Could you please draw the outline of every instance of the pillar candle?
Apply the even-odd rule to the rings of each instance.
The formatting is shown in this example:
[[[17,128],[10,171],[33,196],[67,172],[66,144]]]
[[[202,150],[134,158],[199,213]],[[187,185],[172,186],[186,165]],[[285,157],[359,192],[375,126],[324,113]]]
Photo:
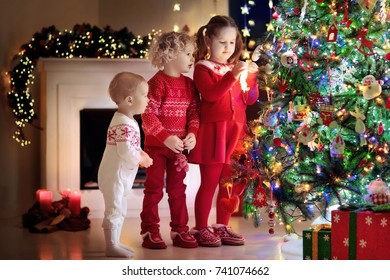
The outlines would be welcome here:
[[[41,211],[45,213],[49,212],[51,210],[52,202],[52,193],[53,192],[41,189],[39,190],[37,190],[36,195],[38,203],[39,201],[39,205],[40,211]]]
[[[76,215],[80,215],[81,205],[81,195],[79,192],[75,191],[76,192],[71,192],[69,196],[69,202],[68,207],[72,214]]]
[[[40,189],[38,189],[36,192],[36,201],[39,202],[39,193],[44,190]]]

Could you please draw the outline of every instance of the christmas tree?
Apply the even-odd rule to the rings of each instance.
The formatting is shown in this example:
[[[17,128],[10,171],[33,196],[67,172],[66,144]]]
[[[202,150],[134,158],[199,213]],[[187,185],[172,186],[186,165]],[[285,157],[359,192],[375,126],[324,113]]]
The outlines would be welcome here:
[[[252,54],[252,59],[260,65],[259,87],[267,96],[268,102],[260,102],[259,117],[249,123],[250,133],[237,148],[234,158],[233,168],[237,171],[233,184],[246,188],[243,196],[245,217],[252,217],[257,227],[261,223],[261,207],[267,207],[271,234],[277,220],[285,225],[286,232],[294,232],[294,222],[313,218],[319,213],[324,214],[331,205],[362,205],[368,203],[363,199],[367,193],[366,186],[378,179],[388,184],[390,180],[388,155],[390,135],[390,112],[389,83],[390,48],[389,39],[390,7],[386,0],[280,0],[275,7],[270,0],[271,20],[267,27],[267,33]]]

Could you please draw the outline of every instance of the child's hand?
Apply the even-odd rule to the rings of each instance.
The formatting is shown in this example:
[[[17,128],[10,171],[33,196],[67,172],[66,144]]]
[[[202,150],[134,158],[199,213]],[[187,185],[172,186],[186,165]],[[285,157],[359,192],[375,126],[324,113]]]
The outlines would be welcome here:
[[[143,151],[141,151],[141,155],[140,166],[146,168],[150,167],[153,163],[153,159],[151,159],[147,153]]]
[[[237,62],[235,66],[234,66],[232,70],[231,70],[235,78],[238,79],[242,72],[248,69],[248,65],[247,63],[243,61],[238,61],[240,62]]]
[[[257,73],[259,70],[259,68],[257,64],[253,62],[249,62],[248,65],[248,72],[251,73]]]
[[[196,138],[194,134],[193,133],[189,133],[183,140],[184,146],[184,148],[188,150],[188,152],[194,148],[196,144]]]
[[[164,142],[164,146],[165,145],[174,152],[176,153],[180,153],[184,150],[184,146],[183,142],[180,138],[175,135],[170,135],[169,138],[168,136]]]

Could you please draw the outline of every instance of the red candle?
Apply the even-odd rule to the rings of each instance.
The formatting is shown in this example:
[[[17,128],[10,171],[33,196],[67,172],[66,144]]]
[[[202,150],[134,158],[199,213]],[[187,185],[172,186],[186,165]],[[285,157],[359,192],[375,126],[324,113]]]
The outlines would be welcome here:
[[[37,190],[36,195],[38,203],[39,201],[39,205],[40,211],[41,211],[45,213],[49,212],[51,210],[52,202],[52,193],[53,192],[41,189],[39,190]]]
[[[39,202],[39,193],[44,190],[40,189],[38,189],[36,192],[36,201]]]
[[[72,214],[76,215],[80,215],[81,205],[81,195],[79,192],[75,191],[76,192],[71,192],[69,196],[69,202],[68,207]]]

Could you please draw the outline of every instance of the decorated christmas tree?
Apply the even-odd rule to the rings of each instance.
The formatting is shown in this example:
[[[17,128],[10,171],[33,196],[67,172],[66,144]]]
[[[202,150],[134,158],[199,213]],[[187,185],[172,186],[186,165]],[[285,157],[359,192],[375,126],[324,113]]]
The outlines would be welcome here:
[[[260,103],[258,118],[249,123],[249,134],[239,145],[234,156],[233,168],[237,171],[232,185],[245,186],[243,196],[245,216],[254,220],[256,226],[260,225],[265,206],[271,234],[276,223],[283,223],[287,232],[294,232],[294,222],[309,219],[326,212],[332,205],[367,205],[367,186],[374,182],[388,185],[390,181],[389,167],[390,113],[389,83],[390,49],[390,2],[383,0],[280,0],[275,7],[270,0],[271,20],[267,27],[267,33],[252,54],[252,59],[260,65],[259,82],[260,89],[267,95],[268,101]]]

